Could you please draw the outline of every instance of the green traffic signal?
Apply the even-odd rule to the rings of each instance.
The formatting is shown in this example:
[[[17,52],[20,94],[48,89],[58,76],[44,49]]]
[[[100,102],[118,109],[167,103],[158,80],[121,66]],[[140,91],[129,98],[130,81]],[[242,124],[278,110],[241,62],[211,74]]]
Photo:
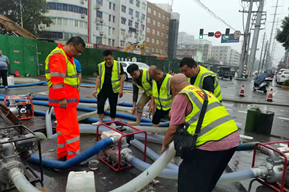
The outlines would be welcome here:
[[[199,39],[203,39],[203,35],[199,35]]]
[[[203,39],[203,35],[204,29],[200,29],[199,38],[199,39]]]
[[[229,35],[225,35],[224,37],[225,39],[229,39]]]

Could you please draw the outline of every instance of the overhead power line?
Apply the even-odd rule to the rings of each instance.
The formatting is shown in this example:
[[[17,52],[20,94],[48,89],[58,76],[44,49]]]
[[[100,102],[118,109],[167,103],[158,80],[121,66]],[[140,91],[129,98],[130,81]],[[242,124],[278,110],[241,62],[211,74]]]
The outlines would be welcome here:
[[[207,7],[199,0],[194,0],[196,3],[202,7],[213,16],[217,19],[219,20],[229,27],[235,31],[237,30],[235,29],[230,25],[222,19],[216,14]]]

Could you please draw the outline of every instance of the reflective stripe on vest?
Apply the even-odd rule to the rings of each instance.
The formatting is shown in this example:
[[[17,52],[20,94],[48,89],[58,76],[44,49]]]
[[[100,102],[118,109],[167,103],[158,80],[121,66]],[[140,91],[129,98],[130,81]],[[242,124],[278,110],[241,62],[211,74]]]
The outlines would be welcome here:
[[[200,69],[199,73],[194,83],[194,85],[200,88],[203,88],[203,82],[206,77],[211,76],[214,78],[214,94],[219,101],[222,101],[222,97],[221,90],[218,80],[215,74],[211,71],[201,66],[200,67],[199,65]],[[190,78],[188,79],[189,81],[190,83]]]
[[[153,96],[158,109],[161,110],[167,111],[167,110],[171,109],[173,98],[173,97],[171,94],[170,84],[172,75],[167,74],[161,85],[160,90],[158,90],[157,82],[153,81],[153,85],[152,90]]]
[[[112,67],[112,73],[111,77],[112,89],[114,93],[118,93],[120,89],[120,63],[114,60],[114,63]],[[98,65],[99,71],[99,75],[101,78],[100,86],[98,90],[98,94],[100,92],[103,86],[103,85],[105,78],[105,62],[103,62]]]
[[[208,104],[205,116],[203,121],[202,126],[196,145],[199,146],[207,142],[212,141],[216,141],[220,140],[229,135],[237,131],[238,129],[234,120],[230,116],[223,105],[222,105],[212,93],[205,91],[208,95]],[[193,108],[192,107],[192,112],[185,117],[185,125],[187,129],[187,132],[193,135],[195,132],[196,126],[198,122],[200,114],[201,109],[203,104],[203,94],[201,89],[195,86],[189,85],[178,94],[186,94],[192,104]]]
[[[145,91],[147,96],[149,96],[149,98],[152,94],[152,86],[149,82],[151,81],[149,74],[149,70],[147,69],[142,69],[144,70],[140,70],[142,75],[142,86],[138,85],[135,80],[133,80],[133,84],[137,86],[140,89]]]
[[[62,49],[57,47],[50,53],[46,59],[45,64],[45,73],[48,87],[51,87],[52,85],[51,81],[51,77],[60,77],[64,78],[64,84],[66,84],[76,88],[78,88],[78,86],[79,82],[75,64],[73,60],[73,64],[69,61],[65,53]],[[49,61],[52,55],[59,53],[61,53],[66,59],[66,74],[59,72],[50,72]],[[54,85],[53,88],[55,88]],[[62,86],[61,88],[63,88]]]

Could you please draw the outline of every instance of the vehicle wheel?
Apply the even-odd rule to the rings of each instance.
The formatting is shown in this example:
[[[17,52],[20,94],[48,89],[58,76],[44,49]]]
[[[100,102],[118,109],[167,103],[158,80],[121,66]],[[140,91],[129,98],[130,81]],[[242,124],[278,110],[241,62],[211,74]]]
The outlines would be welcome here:
[[[128,81],[128,76],[126,72],[124,75],[124,80],[127,81]]]
[[[230,81],[232,81],[232,77],[230,77]]]
[[[266,95],[267,91],[265,88],[263,91]]]

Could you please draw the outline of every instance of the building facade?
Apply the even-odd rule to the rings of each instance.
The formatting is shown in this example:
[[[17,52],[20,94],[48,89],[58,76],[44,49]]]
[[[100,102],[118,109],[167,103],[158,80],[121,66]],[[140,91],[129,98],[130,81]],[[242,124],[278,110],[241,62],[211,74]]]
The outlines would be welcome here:
[[[179,28],[180,14],[176,12],[172,12],[171,15],[169,31],[169,36],[168,53],[168,58],[176,58],[177,49],[178,35]]]
[[[231,47],[229,46],[213,46],[212,48],[211,57],[218,61],[220,61],[221,64],[229,65],[230,64],[231,54]]]
[[[50,27],[46,27],[43,36],[52,39],[68,40],[72,36],[80,36],[87,42],[99,45],[123,48],[130,44],[137,43],[142,44],[145,39],[146,20],[147,2],[146,0],[113,0],[109,1],[105,0],[59,0],[57,1],[47,1],[47,6],[50,10],[46,15],[52,19],[53,23]]]
[[[146,32],[146,54],[149,55],[154,55],[158,57],[167,57],[168,44],[169,40],[169,32],[170,18],[171,14],[168,12],[162,9],[154,4],[147,2],[148,3],[147,7],[147,11]]]
[[[212,42],[205,39],[195,39],[191,45],[190,46],[191,48],[199,50],[203,52],[203,57],[204,61],[206,61],[210,59],[211,58],[212,46]]]
[[[178,44],[193,44],[194,40],[194,36],[189,34],[185,32],[179,32],[178,37]]]
[[[230,56],[230,60],[229,65],[234,66],[239,66],[240,58],[240,53],[237,51],[233,49],[232,48]]]

